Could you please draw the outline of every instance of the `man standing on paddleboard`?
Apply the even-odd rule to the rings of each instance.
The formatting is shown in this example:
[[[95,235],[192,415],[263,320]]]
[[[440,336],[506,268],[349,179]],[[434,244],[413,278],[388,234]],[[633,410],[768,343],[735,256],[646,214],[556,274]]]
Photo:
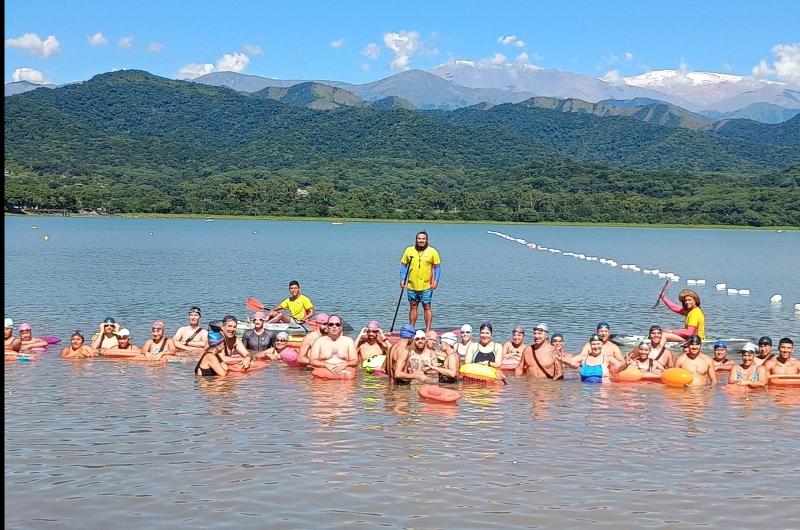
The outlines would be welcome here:
[[[431,330],[433,317],[432,308],[432,291],[438,287],[441,269],[441,261],[437,250],[428,244],[428,233],[420,230],[416,235],[415,245],[406,248],[401,258],[401,289],[408,288],[407,297],[410,305],[409,310],[409,324],[415,328],[418,314],[418,306],[421,302],[424,309],[425,331]]]

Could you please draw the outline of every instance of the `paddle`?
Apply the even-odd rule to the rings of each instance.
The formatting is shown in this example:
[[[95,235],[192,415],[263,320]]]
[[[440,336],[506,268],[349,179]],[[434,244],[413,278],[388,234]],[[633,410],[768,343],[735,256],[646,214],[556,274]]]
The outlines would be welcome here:
[[[670,283],[671,282],[668,278],[665,283],[662,287],[658,297],[655,304],[651,307],[656,308],[659,304],[661,300],[661,298],[665,292]]]
[[[413,257],[410,256],[405,278],[403,282],[403,288],[402,286],[396,309],[392,323],[390,329],[390,333],[392,332],[395,324],[400,305],[402,301],[403,294],[405,290],[405,286],[407,282],[411,267],[411,262],[413,261]]]
[[[254,312],[263,311],[268,308],[265,307],[263,303],[253,297],[248,297],[246,304],[246,308]]]

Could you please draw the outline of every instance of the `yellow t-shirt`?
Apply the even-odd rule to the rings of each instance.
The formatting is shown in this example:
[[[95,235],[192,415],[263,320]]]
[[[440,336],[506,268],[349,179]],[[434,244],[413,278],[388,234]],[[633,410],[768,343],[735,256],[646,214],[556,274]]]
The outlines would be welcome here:
[[[288,298],[281,302],[281,307],[289,310],[293,318],[298,320],[305,318],[307,309],[313,308],[313,304],[307,296],[300,294],[294,301]]]
[[[685,328],[696,327],[696,334],[702,339],[700,340],[705,340],[704,320],[704,315],[700,307],[695,307],[686,315],[685,320]]]
[[[441,264],[438,252],[431,246],[426,247],[422,252],[417,251],[416,246],[409,246],[404,252],[401,260],[401,264],[408,265],[411,257],[412,258],[408,276],[408,289],[415,291],[423,291],[431,288],[431,281],[433,278],[433,266]]]

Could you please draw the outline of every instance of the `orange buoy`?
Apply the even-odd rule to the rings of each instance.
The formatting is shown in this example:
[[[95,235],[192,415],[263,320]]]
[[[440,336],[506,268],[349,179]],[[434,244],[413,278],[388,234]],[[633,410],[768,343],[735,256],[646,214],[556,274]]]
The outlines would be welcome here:
[[[461,394],[454,390],[433,385],[423,385],[418,388],[418,392],[421,397],[432,400],[443,402],[452,403],[461,398]]]
[[[316,367],[312,372],[312,376],[320,379],[337,380],[353,379],[355,377],[355,373],[348,369],[344,369],[340,372],[338,374],[334,373],[325,367]]]
[[[661,380],[665,385],[676,388],[682,388],[692,383],[693,377],[689,371],[681,368],[670,368],[661,373]]]
[[[643,379],[643,372],[634,365],[630,365],[623,370],[619,372],[611,372],[610,375],[612,381],[619,382],[637,382]]]
[[[771,375],[768,381],[768,385],[772,386],[791,387],[800,387],[800,375]]]

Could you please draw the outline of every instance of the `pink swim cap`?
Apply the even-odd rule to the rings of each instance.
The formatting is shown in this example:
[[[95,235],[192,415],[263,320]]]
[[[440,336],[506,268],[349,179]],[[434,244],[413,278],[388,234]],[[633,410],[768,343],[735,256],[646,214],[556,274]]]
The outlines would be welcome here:
[[[165,329],[165,325],[163,321],[159,320],[155,320],[157,321],[154,321],[151,327],[154,328],[158,328]]]
[[[26,323],[22,323],[19,327],[19,331],[32,330],[32,328],[30,324]]]
[[[260,311],[258,312],[256,312],[253,316],[253,320],[259,319],[262,320],[266,321],[267,320],[267,316],[264,312]]]
[[[376,320],[372,320],[368,322],[367,326],[366,326],[368,330],[376,330],[380,329],[380,323]]]

